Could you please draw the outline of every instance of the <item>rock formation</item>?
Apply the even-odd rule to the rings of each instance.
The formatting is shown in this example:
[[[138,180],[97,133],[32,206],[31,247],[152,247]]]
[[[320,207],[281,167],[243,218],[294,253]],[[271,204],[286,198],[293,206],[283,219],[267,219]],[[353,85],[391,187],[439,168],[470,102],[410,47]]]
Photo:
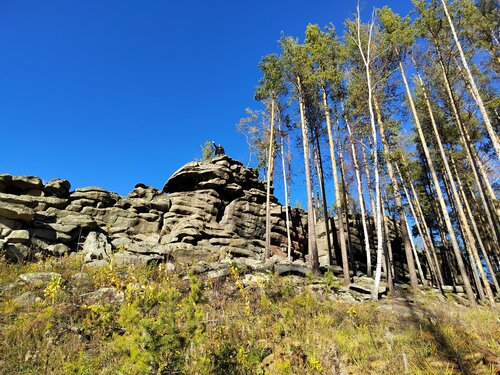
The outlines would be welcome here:
[[[39,177],[0,175],[0,250],[10,260],[34,259],[48,254],[58,256],[82,251],[88,263],[104,264],[110,260],[113,253],[116,263],[158,262],[170,259],[181,261],[215,260],[227,254],[234,256],[259,260],[263,254],[265,231],[265,186],[258,178],[257,172],[226,156],[221,156],[208,161],[188,163],[172,175],[165,184],[162,191],[138,183],[126,198],[98,187],[79,188],[70,192],[70,182],[56,178],[44,184]],[[287,242],[285,214],[285,208],[273,196],[271,205],[272,239],[272,251],[278,255],[285,255]],[[306,253],[306,214],[301,209],[291,209],[292,246],[295,259],[303,258]],[[351,224],[351,238],[356,258],[363,259],[361,231]],[[325,233],[320,230],[319,240],[322,263],[326,265]]]
[[[84,251],[86,260],[97,264],[108,261],[112,251],[117,262],[142,262],[161,261],[167,258],[196,260],[215,258],[228,253],[233,255],[258,259],[263,251],[265,224],[265,187],[258,179],[257,172],[224,155],[207,162],[191,162],[179,169],[165,184],[163,191],[138,183],[126,198],[98,187],[86,187],[70,191],[70,182],[60,179],[52,180],[44,184],[39,177],[0,175],[0,249],[11,260],[36,258],[47,254],[59,256],[78,251]],[[284,208],[273,197],[272,208],[272,243],[276,253],[286,248],[286,229]],[[293,209],[292,214],[292,230],[293,248],[297,257],[304,252],[303,212]]]

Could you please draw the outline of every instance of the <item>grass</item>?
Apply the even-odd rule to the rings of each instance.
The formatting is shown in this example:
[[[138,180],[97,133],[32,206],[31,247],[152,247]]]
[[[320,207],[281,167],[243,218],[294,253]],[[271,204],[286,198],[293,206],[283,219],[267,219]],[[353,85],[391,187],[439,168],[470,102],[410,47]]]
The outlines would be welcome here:
[[[470,309],[448,301],[441,301],[430,293],[423,292],[412,296],[401,295],[378,302],[345,302],[338,299],[334,290],[341,284],[330,274],[324,281],[324,288],[314,291],[310,288],[311,280],[294,277],[268,277],[261,282],[249,285],[234,267],[225,281],[208,280],[190,275],[186,270],[173,275],[160,267],[106,267],[84,270],[90,277],[92,288],[111,287],[124,292],[125,303],[115,305],[83,304],[80,291],[72,282],[72,275],[83,270],[81,258],[48,259],[42,263],[14,265],[0,260],[0,286],[14,282],[20,273],[47,271],[59,272],[65,282],[55,279],[46,285],[19,285],[0,294],[0,374],[316,374],[495,374],[500,346],[499,310],[486,308]],[[15,298],[25,292],[35,293],[41,300],[28,305],[16,303]]]

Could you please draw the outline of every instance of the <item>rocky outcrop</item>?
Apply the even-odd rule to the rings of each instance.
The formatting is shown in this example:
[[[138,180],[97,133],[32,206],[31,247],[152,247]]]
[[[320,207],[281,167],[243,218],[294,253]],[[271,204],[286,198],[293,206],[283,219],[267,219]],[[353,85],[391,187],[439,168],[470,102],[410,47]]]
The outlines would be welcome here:
[[[138,183],[126,198],[98,187],[79,188],[72,191],[69,181],[57,179],[44,183],[39,177],[0,175],[0,251],[11,260],[37,258],[48,254],[58,256],[81,251],[89,264],[102,264],[110,260],[112,255],[119,263],[156,262],[168,259],[184,260],[217,259],[228,253],[237,256],[259,259],[263,251],[265,226],[265,187],[254,170],[246,168],[239,162],[224,155],[207,162],[192,162],[185,165],[169,178],[161,190]],[[286,249],[285,210],[273,196],[272,201],[272,244],[276,253]],[[292,232],[293,248],[296,257],[300,257],[304,250],[304,214],[298,210],[292,210],[293,224]]]
[[[146,263],[173,260],[192,262],[222,259],[226,254],[258,261],[264,251],[266,186],[259,180],[257,171],[244,167],[242,163],[225,156],[202,162],[190,162],[174,173],[161,190],[138,183],[126,197],[94,186],[71,190],[70,182],[57,178],[44,184],[39,177],[0,175],[0,251],[11,260],[30,259],[48,255],[60,256],[75,252],[83,252],[85,261],[92,265],[105,264],[113,258],[118,263]],[[273,196],[271,200],[272,250],[275,255],[285,255],[287,245],[285,209]],[[291,237],[294,258],[305,260],[307,224],[305,211],[291,208]],[[356,259],[363,260],[362,231],[353,216],[350,220],[352,252]],[[321,263],[326,266],[326,236],[323,223],[318,223],[318,237]],[[305,273],[305,266],[287,265],[277,269],[278,273]]]

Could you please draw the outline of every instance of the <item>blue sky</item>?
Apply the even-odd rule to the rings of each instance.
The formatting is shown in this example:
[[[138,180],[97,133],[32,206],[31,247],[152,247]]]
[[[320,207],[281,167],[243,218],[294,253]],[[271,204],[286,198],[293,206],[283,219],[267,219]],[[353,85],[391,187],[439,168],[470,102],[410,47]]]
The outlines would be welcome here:
[[[57,177],[68,179],[74,188],[95,185],[126,195],[138,181],[160,188],[176,169],[200,155],[200,145],[211,139],[223,144],[229,155],[246,163],[248,154],[244,138],[235,128],[246,107],[257,107],[252,95],[260,74],[256,65],[262,56],[276,51],[280,32],[301,37],[308,23],[326,24],[333,21],[340,33],[343,21],[355,11],[356,0],[268,1],[163,1],[91,0],[70,1],[1,0],[0,5],[0,126],[2,137],[0,152],[0,173],[40,176],[45,181]],[[411,7],[410,0],[394,1],[365,0],[361,2],[365,19],[369,17],[373,6],[389,5],[397,12],[406,13]]]

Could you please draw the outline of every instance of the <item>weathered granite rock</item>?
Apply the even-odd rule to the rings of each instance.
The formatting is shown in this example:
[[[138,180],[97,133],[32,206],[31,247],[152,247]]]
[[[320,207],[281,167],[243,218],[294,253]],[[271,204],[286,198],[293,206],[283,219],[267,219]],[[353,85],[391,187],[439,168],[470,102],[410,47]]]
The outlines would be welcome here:
[[[83,245],[83,249],[84,259],[85,262],[91,262],[95,260],[102,260],[109,261],[111,253],[111,245],[104,234],[95,232],[91,232],[87,237]]]
[[[13,301],[20,306],[29,306],[42,301],[42,299],[37,293],[30,291],[28,291],[13,299],[15,300]]]
[[[66,198],[69,196],[69,192],[71,187],[69,181],[61,179],[56,178],[51,180],[44,185],[43,189],[44,195],[49,196],[53,196],[61,198]]]
[[[18,282],[24,283],[38,287],[46,287],[53,279],[60,278],[64,283],[66,282],[59,273],[53,272],[35,272],[33,273],[26,273],[18,275]]]
[[[35,212],[31,208],[23,206],[18,204],[8,203],[0,201],[0,217],[13,220],[25,222],[32,222]]]
[[[93,292],[82,294],[81,297],[84,304],[91,305],[97,304],[100,305],[109,305],[120,304],[124,302],[125,298],[124,293],[114,288],[101,288]]]
[[[41,190],[43,184],[40,178],[35,176],[12,176],[10,183],[12,188],[17,191],[21,191],[25,192],[33,190]]]

